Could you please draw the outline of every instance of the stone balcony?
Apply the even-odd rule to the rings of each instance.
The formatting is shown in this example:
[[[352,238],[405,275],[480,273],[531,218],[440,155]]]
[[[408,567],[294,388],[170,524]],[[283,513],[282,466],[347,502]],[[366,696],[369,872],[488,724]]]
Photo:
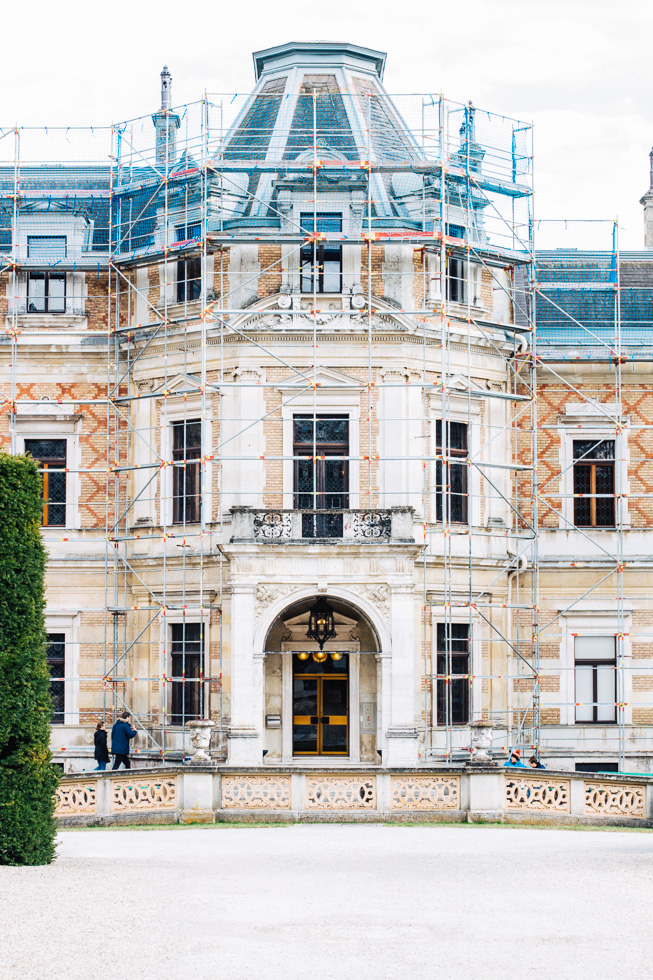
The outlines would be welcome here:
[[[230,542],[280,543],[284,544],[292,542],[341,543],[395,543],[414,544],[413,529],[414,510],[410,507],[396,506],[388,509],[322,510],[257,509],[249,507],[231,507],[233,533]]]

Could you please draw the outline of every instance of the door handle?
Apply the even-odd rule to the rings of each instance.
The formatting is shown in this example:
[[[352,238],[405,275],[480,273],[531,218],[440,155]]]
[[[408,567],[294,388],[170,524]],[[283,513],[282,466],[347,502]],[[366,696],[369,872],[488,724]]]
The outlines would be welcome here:
[[[317,725],[318,723],[318,716],[310,716],[310,724],[313,725]]]
[[[322,724],[329,724],[329,716],[322,716],[320,720]]]

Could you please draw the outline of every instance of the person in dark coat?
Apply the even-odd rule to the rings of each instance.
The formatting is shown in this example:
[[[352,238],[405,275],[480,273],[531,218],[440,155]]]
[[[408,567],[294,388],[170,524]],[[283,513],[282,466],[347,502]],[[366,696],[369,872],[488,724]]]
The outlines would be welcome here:
[[[110,761],[107,742],[107,734],[105,722],[103,721],[97,724],[94,736],[94,757],[98,764],[95,771],[105,771],[107,763]]]
[[[117,770],[121,763],[129,770],[131,767],[129,756],[130,740],[136,737],[137,732],[131,725],[129,721],[131,717],[130,712],[124,711],[121,716],[112,727],[112,747],[111,751],[114,756],[114,763],[111,770]]]

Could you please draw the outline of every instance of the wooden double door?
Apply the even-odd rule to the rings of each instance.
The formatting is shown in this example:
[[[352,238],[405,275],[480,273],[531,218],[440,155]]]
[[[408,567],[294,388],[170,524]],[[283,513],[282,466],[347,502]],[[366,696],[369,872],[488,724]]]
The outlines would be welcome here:
[[[347,654],[336,655],[337,660],[330,655],[321,663],[311,654],[304,660],[299,654],[293,654],[293,755],[347,755],[349,750],[349,667]]]

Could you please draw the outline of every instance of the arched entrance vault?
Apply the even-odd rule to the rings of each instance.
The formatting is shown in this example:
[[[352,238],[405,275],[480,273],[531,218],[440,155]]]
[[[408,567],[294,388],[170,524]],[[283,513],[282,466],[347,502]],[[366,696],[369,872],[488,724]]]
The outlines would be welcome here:
[[[263,731],[262,746],[266,763],[334,764],[340,761],[377,765],[383,751],[381,730],[382,650],[379,634],[384,626],[372,622],[359,605],[333,591],[320,593],[306,590],[305,595],[286,597],[282,608],[268,614],[265,635],[261,636],[263,656]],[[335,636],[325,642],[322,650],[316,641],[307,637],[310,610],[319,596],[327,600],[333,612]]]

